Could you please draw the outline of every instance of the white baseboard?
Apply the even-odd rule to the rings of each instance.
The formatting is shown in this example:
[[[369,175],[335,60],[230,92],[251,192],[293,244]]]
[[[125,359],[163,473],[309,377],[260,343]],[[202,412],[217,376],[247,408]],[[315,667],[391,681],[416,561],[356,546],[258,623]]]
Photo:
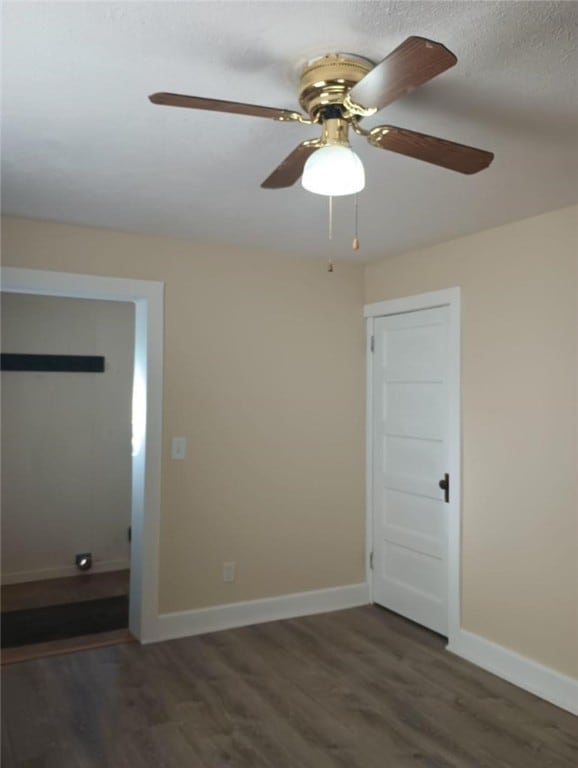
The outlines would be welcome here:
[[[45,580],[75,576],[80,573],[76,566],[72,565],[37,570],[21,571],[3,574],[1,579],[2,584],[6,585]],[[130,561],[126,560],[113,560],[109,561],[95,561],[89,573],[96,573],[112,571],[125,570],[130,568]]]
[[[456,637],[452,638],[446,649],[451,652],[502,678],[511,683],[573,714],[578,715],[578,680],[565,675],[484,638],[464,630],[459,630]]]
[[[163,614],[159,616],[157,635],[150,642],[168,640],[272,621],[339,610],[369,604],[370,598],[368,582],[345,586],[192,610]],[[472,633],[461,629],[447,647],[449,651],[506,680],[578,716],[578,681]]]
[[[166,640],[201,634],[254,624],[344,609],[369,604],[369,588],[367,583],[356,584],[257,600],[241,602],[193,610],[159,615],[159,631],[156,640]]]

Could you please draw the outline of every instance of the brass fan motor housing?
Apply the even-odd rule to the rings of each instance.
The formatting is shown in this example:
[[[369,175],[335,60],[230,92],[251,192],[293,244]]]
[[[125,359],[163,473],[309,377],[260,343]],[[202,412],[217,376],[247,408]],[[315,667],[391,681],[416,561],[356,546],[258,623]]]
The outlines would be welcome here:
[[[370,61],[349,55],[339,54],[329,54],[313,61],[306,65],[301,74],[299,94],[299,103],[314,122],[319,121],[319,113],[328,105],[343,105],[349,92],[374,66]]]

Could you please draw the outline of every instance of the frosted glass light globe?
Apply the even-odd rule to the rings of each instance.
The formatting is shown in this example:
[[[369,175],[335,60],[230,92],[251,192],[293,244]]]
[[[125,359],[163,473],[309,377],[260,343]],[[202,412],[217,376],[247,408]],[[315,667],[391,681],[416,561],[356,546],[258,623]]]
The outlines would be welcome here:
[[[340,196],[353,194],[362,190],[365,185],[365,176],[363,164],[355,152],[345,145],[328,145],[316,150],[306,161],[302,177],[302,185],[306,190],[316,194],[331,196]]]

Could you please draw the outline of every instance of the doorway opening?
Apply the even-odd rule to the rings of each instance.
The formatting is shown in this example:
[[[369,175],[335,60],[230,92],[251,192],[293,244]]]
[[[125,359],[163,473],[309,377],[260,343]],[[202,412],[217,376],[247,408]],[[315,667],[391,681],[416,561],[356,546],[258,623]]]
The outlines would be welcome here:
[[[98,634],[102,643],[123,628],[128,635],[131,507],[131,408],[134,356],[134,307],[132,303],[2,292],[2,442],[5,448],[2,454],[2,649],[71,639]]]
[[[156,640],[158,621],[158,541],[159,537],[162,383],[163,284],[155,282],[10,268],[3,268],[1,272],[3,293],[95,300],[105,302],[129,303],[134,314],[134,338],[130,352],[132,373],[130,382],[132,455],[130,459],[130,516],[124,532],[127,557],[126,562],[130,564],[130,608],[128,614],[128,625],[131,635],[142,643]],[[120,597],[119,592],[126,592],[126,568],[117,568],[119,561],[109,570],[79,573],[79,579],[91,578],[92,597],[102,589],[110,593],[106,597]],[[86,566],[86,556],[93,554],[87,550],[73,554],[80,557],[79,566]],[[5,452],[10,446],[4,445]]]

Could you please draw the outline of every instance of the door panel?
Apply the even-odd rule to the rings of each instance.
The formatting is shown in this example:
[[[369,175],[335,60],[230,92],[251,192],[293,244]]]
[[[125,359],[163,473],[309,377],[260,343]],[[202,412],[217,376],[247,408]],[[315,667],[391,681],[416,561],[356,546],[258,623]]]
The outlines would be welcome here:
[[[440,559],[435,557],[424,557],[416,550],[391,543],[386,541],[386,556],[384,561],[385,571],[389,578],[416,590],[437,598],[443,585],[443,579]]]
[[[442,634],[447,634],[447,506],[438,483],[447,470],[448,394],[447,378],[448,308],[442,307],[377,318],[374,323],[375,346],[373,372],[374,413],[373,436],[373,518],[374,554],[373,593],[375,602],[391,609]]]
[[[440,440],[421,439],[413,436],[403,437],[385,435],[383,441],[384,446],[383,453],[384,464],[383,471],[393,479],[397,476],[413,479],[416,483],[425,482],[427,486],[425,496],[434,492],[437,496],[437,490],[429,485],[431,481],[436,479],[444,465],[442,452],[444,443]]]
[[[391,489],[385,489],[383,497],[383,525],[406,531],[415,536],[423,536],[437,540],[439,530],[443,523],[439,518],[443,510],[436,499],[404,493]]]
[[[384,404],[385,434],[390,435],[400,435],[434,439],[440,439],[443,434],[443,401],[444,395],[443,386],[439,383],[411,381],[413,382],[388,382],[384,387]]]

